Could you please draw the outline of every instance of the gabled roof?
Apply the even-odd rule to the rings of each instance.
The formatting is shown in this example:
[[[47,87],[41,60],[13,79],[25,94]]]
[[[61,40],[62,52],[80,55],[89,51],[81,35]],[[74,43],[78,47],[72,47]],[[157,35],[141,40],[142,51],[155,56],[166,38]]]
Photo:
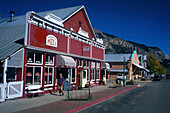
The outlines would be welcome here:
[[[130,60],[131,54],[105,54],[105,62],[123,62],[124,60],[124,56],[125,58],[125,60],[126,62]]]
[[[25,36],[25,27],[26,15],[21,15],[23,16],[14,16],[14,21],[10,22],[9,20],[10,20],[9,18],[5,18],[0,20],[0,60],[2,60],[6,57],[10,55],[24,46],[24,43],[19,43],[22,42]],[[79,6],[67,8],[60,9],[48,11],[36,13],[38,15],[42,17],[46,16],[48,13],[52,13],[57,16],[61,18],[61,19],[65,21],[73,15],[78,11],[85,7],[82,5],[80,6]],[[88,19],[88,16],[87,17]],[[91,23],[90,24],[91,26]]]

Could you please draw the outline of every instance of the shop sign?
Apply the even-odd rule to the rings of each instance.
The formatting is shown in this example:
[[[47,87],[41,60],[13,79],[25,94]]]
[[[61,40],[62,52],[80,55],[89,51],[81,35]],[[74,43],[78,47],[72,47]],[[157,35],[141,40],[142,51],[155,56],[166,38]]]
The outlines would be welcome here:
[[[57,38],[53,35],[48,35],[46,38],[46,45],[54,47],[57,47]]]
[[[83,49],[83,51],[89,51],[89,46],[84,46]]]

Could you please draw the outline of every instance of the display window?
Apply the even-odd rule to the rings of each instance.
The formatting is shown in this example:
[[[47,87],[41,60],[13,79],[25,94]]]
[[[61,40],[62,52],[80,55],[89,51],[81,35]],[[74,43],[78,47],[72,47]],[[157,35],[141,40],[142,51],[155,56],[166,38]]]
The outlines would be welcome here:
[[[53,67],[47,67],[46,66],[45,71],[44,77],[45,75],[44,85],[53,85],[53,79],[54,76],[53,71],[54,73],[53,69],[54,71]]]
[[[41,85],[41,83],[42,79],[41,81],[42,75],[42,67],[27,67],[26,81],[26,85]]]

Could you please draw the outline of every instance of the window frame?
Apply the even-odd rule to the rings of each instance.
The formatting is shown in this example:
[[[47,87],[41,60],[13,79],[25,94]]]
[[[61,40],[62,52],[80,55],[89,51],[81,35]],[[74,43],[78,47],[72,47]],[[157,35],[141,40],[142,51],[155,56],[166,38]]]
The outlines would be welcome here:
[[[33,54],[33,62],[28,62],[29,60],[28,59],[28,55],[27,57],[27,64],[31,64],[42,65],[43,63],[43,53],[39,52],[29,51],[28,52],[29,55],[29,52],[32,52]],[[40,62],[42,63],[36,63],[35,59],[36,61],[36,54],[38,53],[42,54],[41,57],[41,61]]]
[[[54,67],[46,66],[45,69],[47,68],[48,70],[48,75],[47,75],[49,78],[49,69],[52,68],[52,83],[50,84],[45,84],[44,82],[44,86],[46,87],[47,86],[53,86],[54,80]],[[45,83],[45,72],[44,74],[44,81]],[[50,78],[46,79],[49,80],[49,79]]]
[[[34,84],[35,82],[35,78],[34,80],[35,74],[35,69],[36,67],[40,67],[41,69],[41,73],[40,77],[41,77],[40,81],[40,85],[38,86],[42,86],[42,68],[43,70],[42,66],[27,66],[27,68],[31,67],[33,68],[33,70],[32,74],[33,72],[32,77],[32,84],[27,84],[26,82],[26,86],[33,85],[34,86],[38,84]],[[27,78],[27,73],[26,75],[26,80]],[[27,69],[27,70],[28,70],[29,69]]]

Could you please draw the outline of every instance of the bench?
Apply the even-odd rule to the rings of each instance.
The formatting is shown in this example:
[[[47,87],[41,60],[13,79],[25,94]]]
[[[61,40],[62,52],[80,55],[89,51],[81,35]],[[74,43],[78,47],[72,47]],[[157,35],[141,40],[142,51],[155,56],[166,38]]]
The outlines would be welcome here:
[[[29,85],[27,89],[27,93],[30,97],[31,94],[33,98],[34,94],[39,94],[40,92],[43,96],[44,95],[44,91],[42,90],[40,90],[40,86],[38,85]]]

